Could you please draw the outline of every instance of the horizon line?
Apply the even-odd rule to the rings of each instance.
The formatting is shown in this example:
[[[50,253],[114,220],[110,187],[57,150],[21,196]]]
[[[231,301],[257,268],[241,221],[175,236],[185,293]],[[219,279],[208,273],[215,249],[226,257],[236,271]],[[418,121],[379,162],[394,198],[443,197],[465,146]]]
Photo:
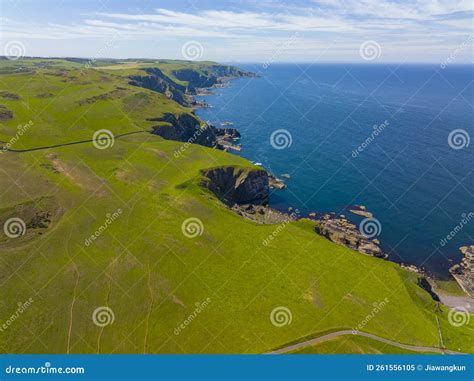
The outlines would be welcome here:
[[[94,61],[107,60],[153,60],[178,61],[198,63],[211,62],[225,64],[252,64],[261,65],[266,63],[266,60],[258,61],[227,61],[205,60],[189,60],[177,58],[154,58],[134,57],[122,58],[102,57],[68,56],[24,56],[13,60],[4,55],[0,55],[0,60],[15,61],[19,61],[29,59],[77,59]],[[364,65],[440,65],[444,62],[434,61],[406,61],[402,62],[396,61],[384,61],[372,62],[368,61],[364,62],[356,61],[320,61],[316,62],[312,61],[274,61],[276,62],[271,62],[269,66],[283,64],[311,64],[315,65],[320,64],[341,64]],[[457,63],[449,63],[450,66],[465,66],[474,65],[474,62],[461,62]]]

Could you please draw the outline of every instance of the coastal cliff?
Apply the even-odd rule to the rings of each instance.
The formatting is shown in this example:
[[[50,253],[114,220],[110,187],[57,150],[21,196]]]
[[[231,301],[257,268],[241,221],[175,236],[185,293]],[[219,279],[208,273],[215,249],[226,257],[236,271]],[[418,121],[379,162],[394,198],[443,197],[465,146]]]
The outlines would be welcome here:
[[[247,77],[254,77],[255,73],[246,72],[232,66],[222,65],[212,65],[199,68],[190,67],[173,70],[170,75],[167,75],[157,67],[143,68],[144,75],[130,75],[128,84],[145,88],[165,95],[168,99],[172,99],[181,105],[187,107],[200,106],[193,96],[197,94],[199,89],[209,88],[225,84],[230,78]]]
[[[201,172],[205,178],[200,184],[211,191],[224,203],[229,206],[249,204],[258,205],[267,205],[269,197],[269,177],[267,172],[262,169],[257,169],[241,168],[233,166],[221,167],[204,170]]]
[[[203,104],[203,102],[197,102],[193,95],[197,94],[199,89],[209,88],[218,85],[222,85],[231,78],[256,76],[255,74],[243,71],[233,66],[214,64],[196,65],[189,67],[184,67],[170,71],[152,67],[140,69],[141,75],[129,75],[129,84],[151,90],[162,94],[181,105],[187,107],[196,107]],[[186,142],[224,150],[240,150],[239,146],[234,143],[236,139],[240,138],[240,134],[235,128],[218,128],[202,121],[192,112],[172,113],[166,112],[160,117],[146,119],[150,121],[162,123],[152,126],[152,133],[160,136],[165,139]]]
[[[223,83],[227,78],[250,77],[257,76],[253,73],[247,72],[237,68],[236,66],[220,65],[217,64],[204,67],[199,70],[192,68],[182,68],[178,70],[174,70],[172,73],[178,80],[188,82],[187,92],[191,94],[196,94],[197,89],[204,88],[209,88]]]
[[[217,148],[218,144],[214,126],[201,125],[201,122],[194,114],[184,113],[177,115],[170,113],[165,113],[163,117],[147,119],[150,121],[159,122],[164,122],[152,127],[152,133],[160,136],[165,139],[194,143],[208,147]]]
[[[228,151],[227,150],[240,148],[233,143],[236,138],[240,137],[240,133],[235,129],[228,128],[220,129],[208,124],[201,122],[194,114],[188,113],[184,113],[177,115],[170,113],[165,113],[162,117],[156,118],[149,118],[148,121],[163,122],[152,127],[152,133],[160,136],[165,139],[198,144],[204,146]]]
[[[186,87],[175,82],[167,76],[158,68],[146,68],[142,70],[148,75],[134,75],[130,76],[129,84],[136,86],[141,87],[164,94],[169,99],[171,99],[184,106],[191,106],[194,102],[194,100],[186,95],[187,91]]]

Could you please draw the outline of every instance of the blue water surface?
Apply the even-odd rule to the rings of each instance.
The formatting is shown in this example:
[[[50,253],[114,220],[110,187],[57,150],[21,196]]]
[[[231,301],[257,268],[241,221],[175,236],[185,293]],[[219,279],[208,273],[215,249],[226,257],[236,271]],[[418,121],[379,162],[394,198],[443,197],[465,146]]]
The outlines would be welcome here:
[[[266,68],[261,65],[251,64],[238,67],[258,73],[260,77],[235,79],[228,87],[213,90],[213,95],[203,97],[212,107],[197,110],[198,116],[218,126],[230,120],[241,133],[242,156],[262,164],[277,176],[286,173],[290,174],[287,190],[273,191],[270,205],[279,208],[297,207],[302,213],[334,211],[359,223],[362,219],[348,212],[347,208],[352,205],[365,205],[380,222],[382,229],[378,238],[391,260],[421,266],[429,272],[447,276],[449,267],[461,260],[460,246],[474,244],[474,220],[463,223],[474,210],[474,142],[467,144],[474,135],[474,67],[470,65],[452,65],[443,69],[439,65],[273,64]],[[272,133],[279,129],[287,130],[291,136],[291,146],[276,150],[270,142]],[[455,130],[464,130],[455,134],[458,138],[450,145],[449,135]],[[384,123],[385,127],[375,137],[373,128]],[[453,238],[445,239],[456,228]],[[361,145],[370,137],[374,138],[367,144]]]

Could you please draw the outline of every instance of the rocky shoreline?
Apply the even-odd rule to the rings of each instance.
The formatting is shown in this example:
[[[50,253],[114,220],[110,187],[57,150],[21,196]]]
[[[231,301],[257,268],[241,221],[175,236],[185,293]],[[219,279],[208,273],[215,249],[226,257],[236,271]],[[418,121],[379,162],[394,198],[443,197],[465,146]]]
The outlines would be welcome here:
[[[327,213],[319,220],[317,222],[315,229],[317,233],[336,243],[350,248],[363,254],[383,258],[387,258],[387,255],[383,253],[379,246],[380,242],[376,239],[371,239],[360,229],[354,224],[344,217],[333,217]]]
[[[460,250],[464,256],[462,262],[450,268],[450,272],[464,292],[474,298],[474,245],[469,246],[464,246],[460,248]]]
[[[300,218],[299,214],[280,211],[268,206],[269,194],[270,189],[283,189],[287,187],[283,179],[290,179],[290,174],[282,174],[280,179],[265,170],[255,172],[255,177],[247,176],[242,177],[242,173],[238,171],[236,175],[230,175],[234,172],[230,168],[211,169],[203,173],[209,180],[201,184],[209,189],[229,208],[243,217],[258,223],[277,223],[296,220]],[[336,243],[350,248],[363,254],[386,259],[387,255],[382,250],[377,239],[367,237],[356,226],[343,216],[337,216],[332,213],[316,217],[318,213],[314,212],[307,216],[316,222],[315,232]],[[233,128],[216,128],[216,135],[220,137],[219,143],[220,147],[214,147],[228,151],[233,149],[240,151],[240,147],[233,143],[241,137],[239,132]],[[228,86],[231,77],[226,77],[209,87],[196,88],[196,94],[203,95],[212,95],[211,88]],[[366,210],[365,206],[355,204],[348,212],[367,218],[373,218],[373,214]],[[241,189],[248,189],[248,196],[242,198]],[[226,122],[226,126],[233,124]]]
[[[268,206],[270,189],[286,189],[285,179],[291,178],[287,173],[278,178],[264,169],[247,169],[231,167],[208,169],[202,172],[204,179],[201,185],[214,193],[229,209],[243,217],[260,224],[274,224],[295,221],[301,218],[309,218],[316,222],[314,232],[338,244],[347,247],[362,254],[384,259],[388,259],[388,255],[383,252],[377,239],[366,235],[362,230],[344,216],[333,213],[322,213],[313,212],[304,217],[292,211],[280,211]],[[191,113],[177,116],[170,114],[147,120],[163,122],[151,128],[153,133],[167,139],[197,144],[226,151],[240,151],[241,147],[238,143],[241,136],[238,130],[230,127],[232,123],[226,122],[219,128],[209,123],[202,123],[195,114],[195,110],[202,107],[210,107],[206,101],[196,101],[194,95],[212,95],[212,88],[227,87],[233,78],[257,76],[255,74],[234,69],[221,76],[204,77],[191,71],[184,73],[174,73],[177,79],[188,81],[190,85],[186,88],[178,86],[156,70],[147,72],[151,77],[133,77],[131,84],[151,89],[162,93],[181,104],[193,108]],[[474,246],[460,248],[465,257],[462,263],[451,268],[449,272],[468,295],[473,296],[474,292],[473,278],[474,260]],[[375,216],[362,205],[354,205],[346,209],[349,213],[372,220]],[[416,273],[426,280],[425,271],[415,266],[398,263],[402,268]]]

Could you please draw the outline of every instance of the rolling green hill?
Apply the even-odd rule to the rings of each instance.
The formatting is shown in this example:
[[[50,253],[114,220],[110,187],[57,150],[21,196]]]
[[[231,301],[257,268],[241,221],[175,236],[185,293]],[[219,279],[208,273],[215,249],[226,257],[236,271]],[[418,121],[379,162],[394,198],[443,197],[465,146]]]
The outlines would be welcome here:
[[[431,296],[417,285],[418,275],[387,261],[362,255],[314,234],[314,221],[302,220],[281,226],[256,224],[228,210],[212,193],[201,187],[203,169],[222,166],[239,166],[252,171],[255,166],[240,157],[216,149],[166,140],[150,132],[164,114],[189,114],[192,109],[170,99],[169,93],[130,84],[130,76],[150,76],[148,69],[159,69],[173,89],[197,87],[191,82],[239,73],[236,69],[216,64],[173,61],[101,61],[88,65],[82,60],[28,59],[20,61],[0,60],[0,127],[0,142],[13,150],[0,152],[0,226],[15,217],[25,222],[26,234],[15,238],[0,233],[0,350],[11,353],[262,353],[306,337],[354,327],[401,343],[425,346],[439,346],[438,316],[445,348],[474,353],[474,319],[458,328],[448,322],[448,307],[437,312]],[[116,138],[106,149],[98,149],[92,141],[95,131],[109,129]],[[325,351],[352,352],[348,345],[335,345]],[[182,230],[185,222],[194,222],[198,232]],[[374,313],[374,305],[386,300],[385,305]],[[283,321],[271,314],[283,310]],[[262,243],[278,229],[269,245]],[[367,350],[383,352],[384,348],[377,346]],[[104,315],[94,315],[99,307]],[[105,315],[108,325],[100,324]]]

